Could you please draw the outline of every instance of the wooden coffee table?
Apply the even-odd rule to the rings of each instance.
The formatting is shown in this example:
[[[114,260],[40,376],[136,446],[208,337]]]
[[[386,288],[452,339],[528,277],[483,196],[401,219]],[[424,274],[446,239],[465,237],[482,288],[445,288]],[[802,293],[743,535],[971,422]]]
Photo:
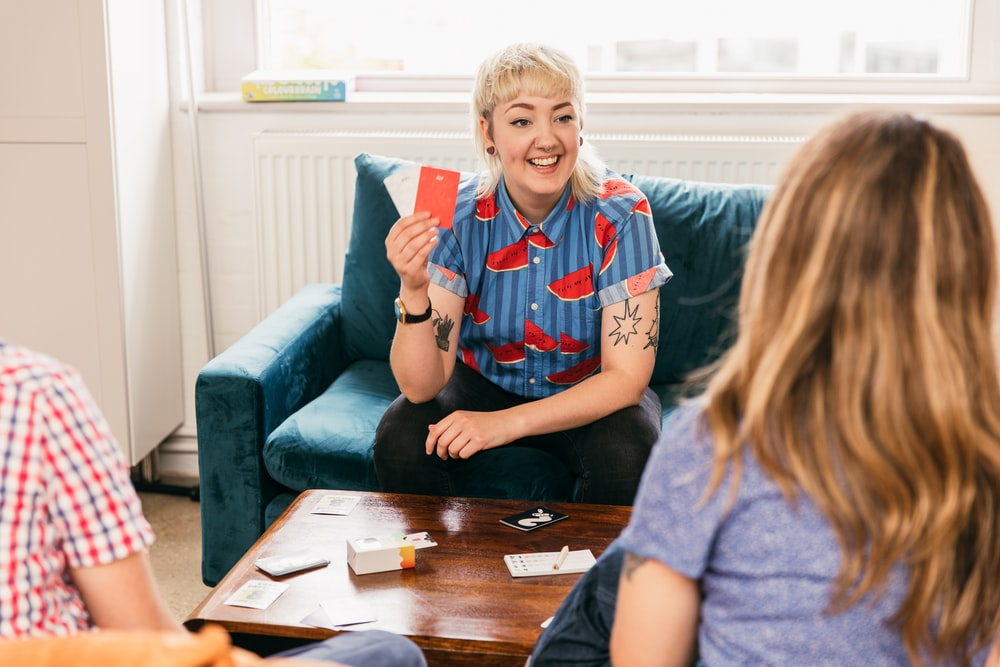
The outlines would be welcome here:
[[[313,490],[302,493],[184,622],[193,631],[210,622],[222,625],[243,645],[260,650],[261,643],[243,639],[289,638],[302,641],[326,638],[339,633],[301,623],[321,602],[357,595],[373,608],[378,620],[352,627],[358,630],[379,628],[411,637],[423,650],[430,665],[523,665],[541,632],[541,623],[551,616],[581,575],[571,574],[513,579],[503,562],[503,554],[558,551],[566,544],[573,550],[589,548],[598,557],[628,522],[632,507],[548,502],[538,504],[568,514],[569,518],[526,533],[500,524],[500,519],[534,506],[532,502],[325,490]],[[347,565],[346,540],[387,532],[410,533],[426,530],[439,545],[416,551],[416,568],[357,576]],[[332,560],[326,567],[277,579],[291,586],[265,610],[224,605],[224,601],[249,579],[273,579],[253,566],[255,558],[293,551],[308,545]],[[348,516],[314,514],[311,509],[326,494],[357,495],[361,500]]]

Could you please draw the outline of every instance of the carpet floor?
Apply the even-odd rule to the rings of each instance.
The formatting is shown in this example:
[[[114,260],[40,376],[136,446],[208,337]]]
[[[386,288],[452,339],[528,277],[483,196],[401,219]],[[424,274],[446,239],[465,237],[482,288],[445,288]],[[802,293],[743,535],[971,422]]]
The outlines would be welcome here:
[[[150,550],[152,566],[159,588],[169,607],[179,621],[183,621],[212,590],[201,582],[201,552],[200,503],[184,496],[139,491],[144,513],[156,533],[156,540]]]

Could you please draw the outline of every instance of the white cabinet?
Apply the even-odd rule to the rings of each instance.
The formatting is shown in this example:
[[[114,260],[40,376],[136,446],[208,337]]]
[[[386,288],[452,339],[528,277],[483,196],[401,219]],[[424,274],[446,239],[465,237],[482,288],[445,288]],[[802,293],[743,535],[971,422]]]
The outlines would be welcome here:
[[[184,418],[179,299],[163,0],[8,0],[0,4],[0,337],[22,343],[71,363],[80,370],[133,466],[180,425]]]

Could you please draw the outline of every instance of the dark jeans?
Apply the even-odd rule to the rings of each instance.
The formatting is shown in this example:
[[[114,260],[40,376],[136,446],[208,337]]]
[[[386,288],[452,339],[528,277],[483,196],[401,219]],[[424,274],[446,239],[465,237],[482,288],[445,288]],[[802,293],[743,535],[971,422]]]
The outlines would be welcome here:
[[[529,662],[530,667],[602,667],[610,664],[609,645],[615,610],[620,572],[625,551],[616,539],[602,554],[595,564],[578,581],[562,603],[549,625],[541,634],[535,646]]]
[[[456,476],[496,473],[497,467],[516,477],[518,471],[508,466],[491,467],[490,462],[516,456],[516,449],[524,447],[539,449],[556,458],[579,480],[574,501],[591,503],[631,505],[648,456],[659,435],[662,421],[661,405],[658,396],[648,387],[640,405],[626,408],[584,426],[541,436],[525,438],[494,449],[483,451],[466,460],[442,460],[425,452],[427,426],[457,410],[496,411],[531,401],[500,388],[459,362],[449,382],[434,400],[415,405],[401,395],[388,408],[375,432],[374,464],[382,491],[453,496]],[[507,485],[524,488],[522,498],[532,498],[533,480],[504,479]],[[530,476],[532,471],[525,469],[524,474]]]
[[[337,636],[282,652],[271,657],[292,657],[317,661],[336,662],[355,667],[426,667],[426,660],[418,646],[406,637],[381,630],[345,632]]]

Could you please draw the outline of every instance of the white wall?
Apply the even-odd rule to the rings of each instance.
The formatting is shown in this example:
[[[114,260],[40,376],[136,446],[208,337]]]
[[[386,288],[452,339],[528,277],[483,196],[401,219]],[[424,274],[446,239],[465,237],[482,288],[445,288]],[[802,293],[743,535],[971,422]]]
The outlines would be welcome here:
[[[175,137],[178,228],[186,389],[186,422],[175,438],[161,447],[162,468],[193,471],[195,428],[193,390],[196,373],[212,353],[223,350],[258,322],[258,306],[252,178],[252,136],[262,130],[381,131],[432,131],[465,132],[471,128],[464,96],[404,102],[370,94],[350,103],[247,104],[232,96],[213,96],[200,101],[197,118],[204,197],[204,215],[211,308],[211,336],[206,336],[197,214],[186,110],[177,110]],[[964,141],[996,217],[1000,217],[1000,100],[975,101],[965,98],[937,102],[897,96],[837,102],[819,98],[762,101],[759,96],[732,97],[723,103],[708,96],[678,96],[654,103],[640,104],[605,98],[590,101],[584,133],[807,135],[841,113],[864,106],[888,106],[927,116],[956,133]]]

